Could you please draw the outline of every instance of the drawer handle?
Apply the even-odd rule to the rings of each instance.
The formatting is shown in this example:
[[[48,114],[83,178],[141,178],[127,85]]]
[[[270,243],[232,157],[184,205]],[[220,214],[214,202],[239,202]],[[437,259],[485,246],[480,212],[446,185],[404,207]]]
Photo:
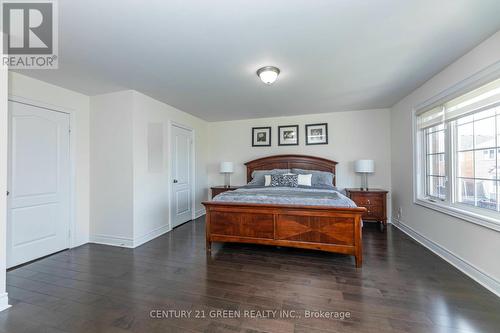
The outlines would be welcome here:
[[[367,203],[370,204],[370,200],[368,198]]]

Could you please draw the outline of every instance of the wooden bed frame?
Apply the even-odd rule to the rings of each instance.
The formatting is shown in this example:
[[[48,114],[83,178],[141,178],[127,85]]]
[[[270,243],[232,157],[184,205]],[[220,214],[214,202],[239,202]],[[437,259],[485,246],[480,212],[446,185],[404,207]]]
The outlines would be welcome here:
[[[357,268],[362,266],[362,227],[361,218],[366,209],[361,207],[353,208],[330,206],[311,206],[276,204],[234,203],[210,201],[203,203],[206,208],[206,248],[210,253],[212,242],[231,242],[261,244],[319,250],[354,255]],[[251,180],[253,170],[289,169],[296,168],[311,170],[329,171],[334,174],[337,162],[321,158],[301,155],[276,155],[262,158],[245,163],[247,170],[247,181]],[[336,184],[334,177],[332,186]]]

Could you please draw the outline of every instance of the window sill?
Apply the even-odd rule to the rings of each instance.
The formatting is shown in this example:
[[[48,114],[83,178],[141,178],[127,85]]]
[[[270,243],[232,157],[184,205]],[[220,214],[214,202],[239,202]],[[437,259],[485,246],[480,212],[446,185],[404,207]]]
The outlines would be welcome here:
[[[438,202],[433,202],[429,200],[425,199],[416,199],[415,204],[438,211],[445,214],[485,227],[496,231],[500,231],[500,220],[496,219],[492,217],[480,214],[470,211]]]

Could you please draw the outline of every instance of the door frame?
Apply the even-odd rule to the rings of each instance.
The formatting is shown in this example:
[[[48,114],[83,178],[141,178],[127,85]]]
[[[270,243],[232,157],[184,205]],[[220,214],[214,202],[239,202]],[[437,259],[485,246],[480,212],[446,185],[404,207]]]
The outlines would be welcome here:
[[[168,151],[168,157],[172,156],[172,151],[171,147],[173,136],[173,132],[172,128],[177,127],[191,132],[191,136],[192,144],[190,145],[191,149],[190,153],[191,159],[190,169],[191,185],[190,195],[191,207],[191,220],[195,220],[195,209],[196,205],[195,200],[196,197],[195,192],[196,186],[195,175],[195,136],[195,129],[190,126],[171,120],[169,120],[168,131],[168,138],[169,138],[167,147]],[[173,214],[172,207],[172,194],[173,176],[172,172],[173,166],[173,159],[171,158],[168,169],[168,173],[169,185],[168,189],[169,203],[168,205],[169,209],[169,230],[173,230],[172,221],[173,221],[172,214]]]
[[[69,235],[67,245],[69,249],[76,247],[76,161],[76,110],[47,103],[15,95],[9,94],[8,98],[8,102],[14,102],[48,110],[50,111],[64,113],[69,115],[69,125],[70,129],[69,138],[69,177],[70,175],[69,184],[69,208],[70,216],[68,225]],[[11,172],[10,168],[11,158],[11,139],[10,135],[11,131],[11,112],[9,108],[8,113],[9,127],[8,150],[8,186],[10,189],[11,183]],[[10,198],[7,196],[7,211],[10,212]],[[7,214],[7,223],[9,223],[10,214]]]

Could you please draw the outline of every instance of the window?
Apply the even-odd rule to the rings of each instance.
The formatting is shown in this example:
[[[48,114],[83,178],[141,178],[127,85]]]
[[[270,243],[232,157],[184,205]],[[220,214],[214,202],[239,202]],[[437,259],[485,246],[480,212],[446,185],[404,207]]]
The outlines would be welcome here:
[[[457,202],[477,207],[498,211],[500,210],[497,187],[499,179],[497,169],[497,152],[499,144],[497,138],[500,134],[500,116],[500,107],[495,107],[458,119],[455,123],[457,136],[456,140],[458,141],[456,152],[458,159],[456,182],[458,186],[457,191]]]
[[[445,199],[446,191],[445,153],[444,126],[442,125],[439,125],[425,129],[425,142],[426,148],[425,154],[426,166],[426,196],[439,199]]]
[[[475,217],[483,217],[500,224],[500,78],[477,89],[429,108],[417,112],[417,141],[416,195],[418,200],[437,205],[442,208],[451,208],[457,212],[473,213]]]

